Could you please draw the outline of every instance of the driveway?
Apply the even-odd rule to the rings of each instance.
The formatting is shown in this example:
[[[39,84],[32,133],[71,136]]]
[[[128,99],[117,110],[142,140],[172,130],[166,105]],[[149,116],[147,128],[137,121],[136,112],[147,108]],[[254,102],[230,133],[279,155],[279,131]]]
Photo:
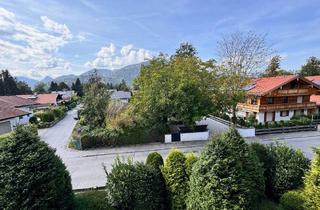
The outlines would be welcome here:
[[[52,128],[44,129],[39,130],[39,134],[43,140],[56,149],[56,153],[61,157],[71,175],[72,181],[73,189],[81,189],[104,186],[106,181],[106,176],[103,167],[105,165],[108,171],[111,169],[114,159],[118,156],[125,159],[131,157],[136,161],[144,161],[149,153],[155,151],[159,152],[164,158],[172,148],[178,148],[186,152],[192,151],[197,153],[201,151],[206,141],[173,143],[169,144],[155,143],[144,145],[129,146],[116,148],[102,149],[96,149],[84,151],[79,151],[67,148],[67,144],[73,128],[77,122],[73,118],[76,114],[76,110],[73,110],[68,113],[66,117]],[[269,135],[265,135],[254,138],[246,139],[249,142],[258,142],[268,144],[276,141],[285,142],[292,147],[301,149],[305,153],[307,157],[312,158],[313,155],[311,147],[320,147],[320,132],[316,131],[309,132],[301,132],[285,134]]]

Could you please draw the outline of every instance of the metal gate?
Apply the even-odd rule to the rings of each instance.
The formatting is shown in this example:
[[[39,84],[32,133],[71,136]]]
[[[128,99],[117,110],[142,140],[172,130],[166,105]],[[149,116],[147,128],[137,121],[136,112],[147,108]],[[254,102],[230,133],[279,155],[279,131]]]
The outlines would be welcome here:
[[[181,137],[179,132],[177,133],[173,133],[171,134],[172,138],[172,142],[176,142],[181,141]]]

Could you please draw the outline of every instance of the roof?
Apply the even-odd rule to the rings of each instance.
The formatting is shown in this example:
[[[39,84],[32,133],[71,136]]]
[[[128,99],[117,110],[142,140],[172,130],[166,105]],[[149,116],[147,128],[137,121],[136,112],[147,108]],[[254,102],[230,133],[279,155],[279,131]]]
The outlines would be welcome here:
[[[294,75],[286,75],[286,76],[266,77],[256,79],[252,80],[250,85],[246,86],[247,94],[250,95],[256,95],[261,96],[265,95],[270,92],[294,80],[298,78],[298,76]]]
[[[40,104],[55,104],[57,102],[57,98],[59,94],[55,93],[50,93],[52,94],[46,94],[30,95],[19,95],[17,96],[23,98],[33,100],[37,103]]]
[[[317,76],[312,76],[304,77],[307,79],[320,86],[320,75],[315,75]]]
[[[111,98],[114,99],[130,99],[131,97],[131,92],[125,91],[113,91],[111,95]]]
[[[317,106],[320,106],[320,95],[311,95],[310,98],[310,102],[315,102]]]
[[[16,108],[10,103],[8,103],[4,101],[0,100],[0,120],[4,120],[21,116],[29,114],[28,112],[23,111]]]
[[[0,96],[0,101],[5,101],[3,102],[9,103],[15,107],[21,107],[33,105],[37,105],[38,103],[32,100],[23,98],[16,96]]]

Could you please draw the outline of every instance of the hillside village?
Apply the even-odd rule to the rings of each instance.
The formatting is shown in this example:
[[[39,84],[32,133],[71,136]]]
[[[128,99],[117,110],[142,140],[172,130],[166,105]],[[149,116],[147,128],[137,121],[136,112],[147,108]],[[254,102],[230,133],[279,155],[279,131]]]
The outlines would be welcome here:
[[[320,59],[317,46],[319,17],[314,2],[256,2],[248,0],[246,7],[234,2],[207,2],[205,6],[188,0],[175,2],[153,1],[138,2],[82,1],[76,2],[46,1],[42,2],[14,0],[0,3],[0,210],[50,210],[215,210],[320,210]]]

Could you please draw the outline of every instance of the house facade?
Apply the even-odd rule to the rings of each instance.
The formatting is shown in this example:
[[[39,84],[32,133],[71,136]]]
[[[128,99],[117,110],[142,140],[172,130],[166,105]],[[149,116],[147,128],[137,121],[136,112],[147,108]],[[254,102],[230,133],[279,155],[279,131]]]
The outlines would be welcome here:
[[[252,80],[251,84],[245,87],[246,95],[246,99],[244,103],[238,103],[237,107],[238,109],[238,116],[246,118],[253,114],[258,123],[262,123],[276,121],[282,121],[290,120],[295,115],[299,115],[303,114],[306,115],[315,113],[317,110],[316,102],[310,100],[312,95],[317,95],[319,91],[319,85],[305,78],[294,75],[287,76],[282,76],[263,78]]]

